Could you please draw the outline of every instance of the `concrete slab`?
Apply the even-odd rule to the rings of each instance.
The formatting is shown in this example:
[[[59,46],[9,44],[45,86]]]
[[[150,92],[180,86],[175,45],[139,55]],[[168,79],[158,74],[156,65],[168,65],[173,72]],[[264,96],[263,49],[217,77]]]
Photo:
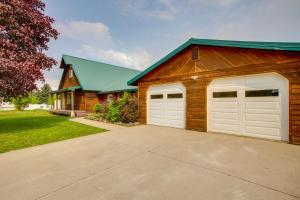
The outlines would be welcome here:
[[[109,130],[118,130],[126,128],[127,128],[129,127],[118,125],[112,124],[99,121],[95,121],[86,119],[84,117],[81,117],[77,118],[70,118],[70,121],[72,121],[85,124],[87,125],[94,126],[99,128],[103,128]]]
[[[125,127],[100,134],[92,135],[11,152],[0,154],[0,199],[176,199],[296,199],[300,199],[300,146],[256,139],[236,137],[227,135],[204,133],[164,127],[142,125],[134,127]]]

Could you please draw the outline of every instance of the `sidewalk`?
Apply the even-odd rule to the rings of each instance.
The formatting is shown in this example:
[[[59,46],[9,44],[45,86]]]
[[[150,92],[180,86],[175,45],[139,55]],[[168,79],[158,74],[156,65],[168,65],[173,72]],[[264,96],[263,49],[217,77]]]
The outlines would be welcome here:
[[[124,129],[131,128],[129,127],[118,125],[97,121],[90,120],[86,119],[83,118],[85,117],[81,117],[79,118],[70,118],[70,121],[72,121],[88,125],[100,128],[103,128],[107,130],[112,131]]]

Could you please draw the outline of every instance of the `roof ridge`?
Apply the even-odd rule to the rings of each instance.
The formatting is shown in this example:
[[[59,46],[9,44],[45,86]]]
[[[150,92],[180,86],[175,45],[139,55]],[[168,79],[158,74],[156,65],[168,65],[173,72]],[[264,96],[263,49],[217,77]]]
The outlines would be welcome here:
[[[286,42],[284,41],[266,41],[244,40],[234,40],[218,39],[210,39],[196,38],[192,37],[188,40],[189,42],[200,41],[217,42],[224,42],[241,43],[248,43],[259,44],[257,43],[264,44],[279,44],[281,45],[286,44],[286,45],[290,44],[294,44],[299,45],[300,43],[300,42],[294,42],[290,41]]]
[[[78,59],[85,60],[91,62],[93,62],[101,64],[108,65],[114,67],[121,68],[134,71],[138,72],[142,72],[139,70],[133,69],[125,67],[123,67],[111,64],[98,61],[92,60],[85,58],[83,58],[75,56],[64,54],[63,53],[62,57],[66,56],[71,57]]]

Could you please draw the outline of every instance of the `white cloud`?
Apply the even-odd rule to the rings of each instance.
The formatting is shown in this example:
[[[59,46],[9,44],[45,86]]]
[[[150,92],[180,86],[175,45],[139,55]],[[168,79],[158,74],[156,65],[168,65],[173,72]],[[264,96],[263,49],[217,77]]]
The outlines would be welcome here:
[[[285,0],[284,2],[281,0],[263,0],[256,4],[255,3],[255,7],[250,8],[246,6],[237,13],[233,13],[234,17],[230,18],[226,23],[222,23],[211,35],[214,37],[222,39],[243,40],[277,41],[296,41],[300,39],[300,35],[298,34],[300,31],[299,13],[300,5],[300,0]]]
[[[142,16],[164,20],[172,20],[176,14],[177,10],[175,6],[175,2],[172,0],[154,0],[150,1],[144,0],[116,0],[114,3],[119,10],[121,10],[122,14],[127,15]]]
[[[154,18],[162,20],[173,20],[177,16],[181,14],[185,11],[188,12],[192,10],[192,9],[196,10],[203,9],[203,7],[224,7],[234,5],[238,0],[186,0],[182,1],[172,0],[150,0],[152,1],[144,0],[115,0],[114,3],[119,10],[120,10],[122,14],[143,17]]]
[[[187,5],[192,7],[199,6],[208,5],[217,7],[221,7],[228,6],[232,5],[238,1],[236,0],[208,0],[210,1],[206,0],[187,0]]]
[[[111,45],[112,43],[111,35],[109,29],[106,25],[101,22],[76,21],[69,21],[67,22],[57,22],[55,25],[62,37],[70,38],[77,41],[84,42],[88,42],[92,43],[94,42],[101,43],[107,45]]]
[[[90,57],[94,59],[100,60],[100,61],[121,66],[134,68],[135,69],[142,70],[149,66],[152,62],[152,57],[147,51],[143,50],[132,52],[126,53],[128,52],[123,52],[111,49],[101,49],[88,45],[84,44],[86,45],[82,45],[82,51]]]

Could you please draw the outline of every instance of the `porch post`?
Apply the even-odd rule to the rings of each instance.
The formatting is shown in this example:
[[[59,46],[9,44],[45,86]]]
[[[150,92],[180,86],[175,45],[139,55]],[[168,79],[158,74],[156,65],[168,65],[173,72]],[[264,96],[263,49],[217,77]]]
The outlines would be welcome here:
[[[71,92],[71,117],[75,117],[74,106],[74,95],[75,91],[73,89]]]
[[[50,97],[50,105],[51,103],[50,108],[52,111],[53,107],[53,94],[51,92]]]
[[[61,102],[63,110],[66,110],[66,97],[65,92],[62,92],[61,95],[62,95],[62,99]]]
[[[56,106],[56,110],[58,110],[58,94],[56,92],[55,96],[56,94],[56,101],[55,102]]]

